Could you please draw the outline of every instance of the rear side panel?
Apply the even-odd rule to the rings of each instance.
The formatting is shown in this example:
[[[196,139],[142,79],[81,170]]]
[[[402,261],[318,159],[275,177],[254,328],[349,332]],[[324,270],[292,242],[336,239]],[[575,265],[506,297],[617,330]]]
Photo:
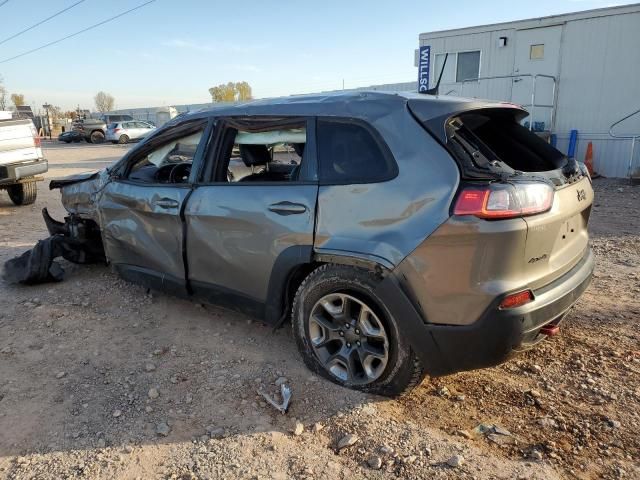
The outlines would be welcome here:
[[[319,192],[315,248],[316,252],[362,257],[374,260],[390,268],[398,264],[449,216],[449,207],[459,183],[459,171],[454,161],[442,146],[438,144],[410,114],[405,107],[380,112],[374,120],[366,119],[379,132],[390,149],[398,165],[399,175],[390,181],[372,184],[344,185],[321,185]]]
[[[497,221],[488,221],[469,216],[453,217],[441,226],[399,265],[395,273],[406,292],[420,311],[424,320],[430,323],[457,325],[467,325],[477,320],[498,295],[520,287],[527,281],[523,278],[522,263],[527,241],[527,224],[522,218]]]

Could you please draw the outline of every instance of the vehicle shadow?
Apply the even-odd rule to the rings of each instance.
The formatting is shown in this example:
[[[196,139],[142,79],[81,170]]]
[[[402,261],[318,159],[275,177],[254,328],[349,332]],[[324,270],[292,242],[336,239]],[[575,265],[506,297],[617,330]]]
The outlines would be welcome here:
[[[107,446],[189,443],[206,435],[239,436],[263,432],[290,433],[295,419],[310,427],[345,410],[384,399],[342,388],[313,374],[303,364],[288,326],[274,332],[272,328],[243,315],[211,306],[204,306],[153,292],[121,280],[102,266],[78,266],[63,261],[67,276],[63,282],[26,287],[0,282],[0,429],[0,456],[26,455],[34,453],[92,449]],[[284,376],[293,393],[288,413],[284,415],[265,402],[257,390],[271,394],[279,401],[276,380]],[[17,249],[3,249],[3,260],[22,252]],[[163,437],[165,423],[170,433]]]

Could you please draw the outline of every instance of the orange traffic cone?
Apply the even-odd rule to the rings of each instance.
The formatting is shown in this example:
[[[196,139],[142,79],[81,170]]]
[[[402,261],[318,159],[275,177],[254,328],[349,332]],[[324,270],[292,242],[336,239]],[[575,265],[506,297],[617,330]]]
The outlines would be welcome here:
[[[594,171],[593,162],[593,147],[592,142],[589,142],[588,145],[585,156],[585,160],[584,162],[588,170],[591,177],[593,177],[596,175]]]

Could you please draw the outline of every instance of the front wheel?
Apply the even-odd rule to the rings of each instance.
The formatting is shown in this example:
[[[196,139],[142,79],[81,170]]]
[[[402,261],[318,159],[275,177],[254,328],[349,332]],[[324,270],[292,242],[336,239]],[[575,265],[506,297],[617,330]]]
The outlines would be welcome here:
[[[11,185],[8,189],[8,193],[11,200],[16,206],[28,205],[32,204],[36,201],[37,193],[37,183],[34,181],[27,181],[27,182]]]
[[[120,144],[127,144],[129,141],[129,137],[125,134],[124,134],[120,136],[118,142]]]
[[[397,323],[374,292],[379,280],[373,272],[347,266],[326,264],[316,269],[301,284],[295,297],[292,314],[292,324],[298,347],[307,366],[312,370],[338,384],[351,388],[387,396],[397,396],[415,387],[425,376],[423,367],[406,340],[400,336]]]

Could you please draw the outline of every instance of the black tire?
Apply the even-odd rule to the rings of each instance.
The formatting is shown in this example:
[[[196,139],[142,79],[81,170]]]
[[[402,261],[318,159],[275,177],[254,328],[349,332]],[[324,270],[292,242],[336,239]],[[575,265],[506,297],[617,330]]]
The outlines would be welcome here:
[[[126,134],[124,134],[119,137],[118,142],[120,144],[126,144],[128,143],[130,139],[129,138]]]
[[[295,296],[292,309],[292,328],[300,352],[307,366],[316,373],[340,385],[362,391],[385,396],[398,396],[410,390],[419,384],[426,375],[418,358],[409,345],[406,339],[400,336],[397,324],[375,293],[375,289],[380,280],[373,272],[349,266],[326,264],[319,267],[309,274],[299,287]],[[370,381],[367,379],[354,381],[339,378],[327,369],[314,349],[310,332],[312,322],[310,316],[313,309],[318,305],[320,300],[333,294],[342,294],[355,299],[365,305],[372,311],[383,326],[388,342],[386,349],[386,363],[378,377]],[[344,332],[342,332],[343,339],[331,340],[344,342]],[[360,333],[356,329],[352,333]]]
[[[104,134],[101,131],[97,130],[92,132],[90,136],[89,143],[98,144],[100,144],[104,142],[105,138]]]
[[[71,142],[71,140],[64,140],[65,143],[70,144]]]
[[[13,185],[8,188],[8,193],[11,200],[16,206],[28,205],[32,204],[36,201],[37,193],[37,183],[34,181],[29,181],[27,182]]]

